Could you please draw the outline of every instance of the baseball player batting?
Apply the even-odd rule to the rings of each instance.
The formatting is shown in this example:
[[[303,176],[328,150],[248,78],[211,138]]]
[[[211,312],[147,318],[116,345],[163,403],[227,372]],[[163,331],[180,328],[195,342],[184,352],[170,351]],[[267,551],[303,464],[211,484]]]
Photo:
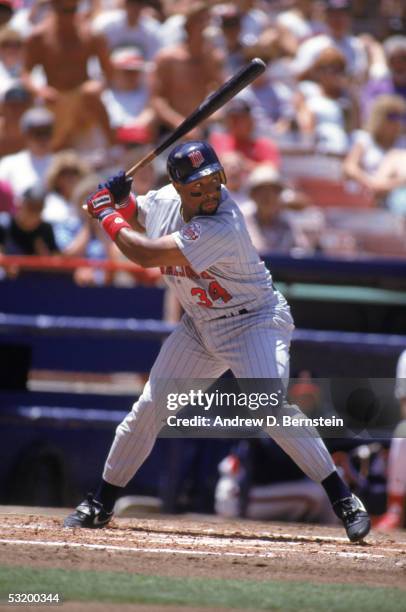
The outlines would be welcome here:
[[[178,326],[163,344],[140,398],[119,426],[105,464],[102,480],[95,495],[89,495],[64,522],[65,527],[97,528],[107,525],[112,517],[115,500],[148,456],[167,415],[166,407],[168,390],[175,379],[215,379],[230,368],[237,379],[264,379],[281,381],[286,389],[289,373],[289,346],[294,325],[286,299],[273,286],[271,276],[252,244],[242,214],[227,190],[224,170],[213,148],[204,141],[192,141],[175,146],[169,154],[167,167],[170,183],[159,190],[137,197],[130,193],[132,180],[122,172],[108,180],[87,201],[88,213],[98,221],[123,254],[144,267],[160,266],[167,284],[176,294],[185,312]],[[280,427],[267,431],[308,477],[322,484],[351,541],[361,541],[370,530],[370,520],[363,505],[337,473],[329,452],[313,427],[303,426],[300,437],[287,436]],[[283,403],[279,411],[304,418],[298,407]]]

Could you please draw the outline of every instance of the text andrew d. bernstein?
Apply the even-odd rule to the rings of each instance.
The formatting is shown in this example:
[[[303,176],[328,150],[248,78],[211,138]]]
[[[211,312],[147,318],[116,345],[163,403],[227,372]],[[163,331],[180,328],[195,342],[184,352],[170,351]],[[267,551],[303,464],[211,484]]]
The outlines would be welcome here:
[[[308,418],[306,417],[293,417],[284,415],[281,419],[271,415],[264,418],[251,418],[235,416],[236,417],[226,417],[216,416],[213,420],[206,416],[180,417],[171,414],[166,420],[168,426],[173,427],[262,427],[300,427],[304,426],[325,427],[344,427],[344,420],[335,416],[327,417]]]

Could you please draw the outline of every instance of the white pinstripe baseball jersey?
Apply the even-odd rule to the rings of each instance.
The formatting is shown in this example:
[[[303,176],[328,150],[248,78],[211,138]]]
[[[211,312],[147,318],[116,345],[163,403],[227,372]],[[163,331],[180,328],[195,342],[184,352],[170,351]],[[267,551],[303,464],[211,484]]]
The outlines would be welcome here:
[[[168,185],[157,191],[150,192],[145,196],[138,196],[137,201],[139,208],[138,219],[145,228],[148,238],[157,238],[165,235],[172,234],[178,246],[190,263],[190,266],[162,266],[165,282],[176,294],[185,311],[196,320],[211,320],[230,313],[235,313],[244,308],[250,310],[266,303],[287,305],[282,295],[274,290],[271,276],[252,243],[242,215],[237,205],[231,198],[226,188],[222,187],[221,202],[215,214],[210,216],[195,216],[188,224],[183,221],[180,210],[181,204],[180,197],[172,185]]]
[[[117,486],[125,486],[147,457],[167,416],[166,399],[170,392],[184,390],[180,381],[185,380],[186,389],[193,379],[201,379],[202,388],[229,368],[238,379],[269,379],[272,387],[272,380],[279,380],[286,386],[289,375],[289,348],[293,325],[289,307],[283,296],[273,288],[271,276],[252,245],[242,215],[226,189],[222,188],[221,203],[213,216],[195,216],[188,224],[183,221],[180,210],[181,200],[171,184],[159,190],[137,198],[138,208],[138,220],[145,228],[149,239],[171,234],[190,263],[190,267],[164,268],[166,283],[174,289],[186,312],[177,328],[165,341],[155,362],[142,394],[122,423],[117,427],[115,439],[105,464],[103,479]],[[326,448],[312,427],[303,427],[303,439],[286,437],[281,429],[273,429],[272,434],[275,440],[310,477],[320,481],[334,470],[334,466]],[[288,413],[301,414],[297,407],[285,406]],[[242,316],[226,316],[237,314],[244,309]]]

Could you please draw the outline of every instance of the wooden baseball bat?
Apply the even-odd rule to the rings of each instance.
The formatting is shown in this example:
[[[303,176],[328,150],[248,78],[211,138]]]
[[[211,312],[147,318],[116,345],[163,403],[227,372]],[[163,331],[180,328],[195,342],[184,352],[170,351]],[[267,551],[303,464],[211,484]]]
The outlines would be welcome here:
[[[221,86],[207,97],[203,101],[187,118],[152,151],[141,159],[126,172],[126,176],[132,176],[141,168],[145,166],[171,145],[206,119],[230,100],[238,93],[264,72],[266,65],[260,58],[254,58]]]

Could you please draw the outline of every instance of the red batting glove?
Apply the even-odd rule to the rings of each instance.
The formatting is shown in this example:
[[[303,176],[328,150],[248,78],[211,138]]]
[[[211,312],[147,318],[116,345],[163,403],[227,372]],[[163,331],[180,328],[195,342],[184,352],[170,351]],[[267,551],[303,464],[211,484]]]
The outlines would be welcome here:
[[[116,204],[116,208],[125,220],[130,220],[137,212],[137,204],[135,196],[131,193],[124,202],[120,204]]]
[[[123,217],[114,209],[115,203],[112,195],[108,189],[103,188],[91,195],[86,201],[88,212],[91,216],[99,221],[103,228],[113,241],[114,241],[118,232],[125,227],[131,229],[131,227]]]
[[[110,215],[113,211],[114,213],[115,203],[114,198],[109,190],[105,188],[100,189],[89,196],[86,202],[87,206],[88,213],[94,218],[100,220],[100,216],[107,211]]]

